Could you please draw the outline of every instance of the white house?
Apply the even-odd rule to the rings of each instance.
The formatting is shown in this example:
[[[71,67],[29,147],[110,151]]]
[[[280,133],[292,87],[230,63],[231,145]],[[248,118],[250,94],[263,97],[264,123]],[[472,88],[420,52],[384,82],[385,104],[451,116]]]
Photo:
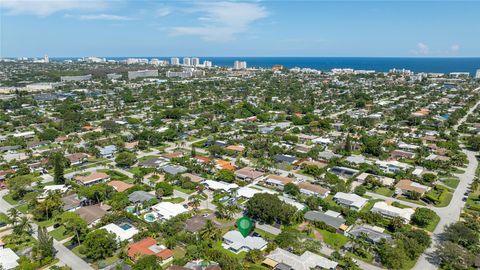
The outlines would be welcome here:
[[[356,194],[340,192],[337,192],[334,196],[333,198],[337,203],[345,205],[359,210],[360,209],[368,202],[368,200]]]
[[[229,191],[233,189],[235,189],[239,187],[237,184],[211,180],[205,180],[204,183],[207,187],[208,188],[212,190],[220,190]]]
[[[100,229],[104,229],[111,233],[115,234],[116,235],[119,242],[127,240],[130,240],[133,236],[139,232],[134,226],[129,223],[123,223],[119,225],[111,223],[100,228]]]
[[[182,213],[188,212],[188,210],[180,204],[174,204],[170,202],[161,202],[151,207],[152,210],[158,215],[159,219],[162,219],[167,220],[178,215]]]
[[[0,265],[3,266],[3,269],[8,270],[16,268],[19,265],[17,261],[19,258],[19,256],[13,251],[9,248],[4,248],[0,247]]]
[[[391,218],[399,217],[402,218],[405,223],[409,223],[412,215],[413,215],[415,211],[411,208],[401,208],[389,205],[386,203],[382,201],[383,202],[379,202],[375,203],[371,210],[372,212],[379,213],[386,217]]]
[[[265,249],[268,243],[261,237],[251,236],[244,237],[238,230],[233,230],[226,233],[223,237],[223,242],[222,246],[227,249],[233,252],[238,253],[243,251],[247,252],[254,249],[262,250]]]

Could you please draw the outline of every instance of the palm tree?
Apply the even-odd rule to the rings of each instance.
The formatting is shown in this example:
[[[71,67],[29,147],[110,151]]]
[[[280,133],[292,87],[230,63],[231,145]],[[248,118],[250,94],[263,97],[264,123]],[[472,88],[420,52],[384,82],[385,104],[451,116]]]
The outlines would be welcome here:
[[[17,225],[14,226],[13,230],[14,234],[19,235],[24,234],[22,233],[30,234],[30,233],[32,230],[32,226],[29,219],[25,216],[22,216],[19,221]]]
[[[197,196],[192,196],[188,199],[192,200],[190,202],[194,209],[195,210],[197,210],[200,205],[201,201]]]
[[[301,211],[297,211],[292,217],[292,221],[297,224],[302,223],[304,220],[304,213]]]
[[[8,210],[8,214],[10,222],[10,224],[15,225],[17,223],[19,216],[19,212],[16,208],[12,208]]]
[[[211,220],[207,220],[205,227],[200,231],[200,235],[203,240],[212,241],[218,240],[220,237],[220,229],[219,229],[215,226]]]

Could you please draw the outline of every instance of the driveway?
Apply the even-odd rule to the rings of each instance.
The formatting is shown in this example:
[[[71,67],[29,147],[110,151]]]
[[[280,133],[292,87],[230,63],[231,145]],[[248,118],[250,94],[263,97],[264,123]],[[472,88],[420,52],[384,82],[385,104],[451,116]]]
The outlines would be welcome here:
[[[476,158],[476,152],[466,150],[462,150],[467,156],[469,163],[463,174],[455,174],[461,180],[458,186],[455,190],[450,205],[443,208],[433,208],[440,217],[440,221],[433,233],[432,238],[432,244],[418,260],[413,270],[433,270],[438,268],[438,260],[433,253],[439,242],[439,236],[444,232],[445,226],[458,221],[463,208],[465,204],[462,199],[469,186],[475,177],[475,172],[478,165],[478,162]]]
[[[53,245],[56,251],[56,257],[63,263],[70,267],[74,270],[87,270],[94,269],[90,265],[67,248],[62,244],[54,239],[53,240]],[[8,190],[0,190],[0,212],[5,213],[10,209],[14,207],[7,202],[3,198],[8,192]],[[32,222],[32,227],[33,231],[32,236],[36,239],[38,235],[38,228],[37,224]]]

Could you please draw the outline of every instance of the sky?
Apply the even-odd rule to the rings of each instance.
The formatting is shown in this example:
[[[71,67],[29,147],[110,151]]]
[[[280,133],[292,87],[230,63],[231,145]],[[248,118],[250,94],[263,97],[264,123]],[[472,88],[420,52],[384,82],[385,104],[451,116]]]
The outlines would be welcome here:
[[[114,0],[0,0],[0,57],[40,57],[47,53],[50,57],[67,57],[100,56],[104,57],[139,56],[289,56],[344,57],[361,56],[384,57],[459,57],[480,56],[480,1],[409,1],[405,0],[363,1],[280,0],[272,1],[228,1],[198,0],[194,1]]]

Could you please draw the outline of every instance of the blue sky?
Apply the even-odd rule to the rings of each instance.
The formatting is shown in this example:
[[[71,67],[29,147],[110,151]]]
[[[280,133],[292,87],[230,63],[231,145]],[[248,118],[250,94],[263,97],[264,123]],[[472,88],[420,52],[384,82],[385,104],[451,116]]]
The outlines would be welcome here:
[[[480,1],[339,1],[215,1],[91,0],[0,0],[0,56],[41,56],[46,53],[53,57],[82,56],[255,56],[381,56],[423,57],[446,56],[480,56]]]

